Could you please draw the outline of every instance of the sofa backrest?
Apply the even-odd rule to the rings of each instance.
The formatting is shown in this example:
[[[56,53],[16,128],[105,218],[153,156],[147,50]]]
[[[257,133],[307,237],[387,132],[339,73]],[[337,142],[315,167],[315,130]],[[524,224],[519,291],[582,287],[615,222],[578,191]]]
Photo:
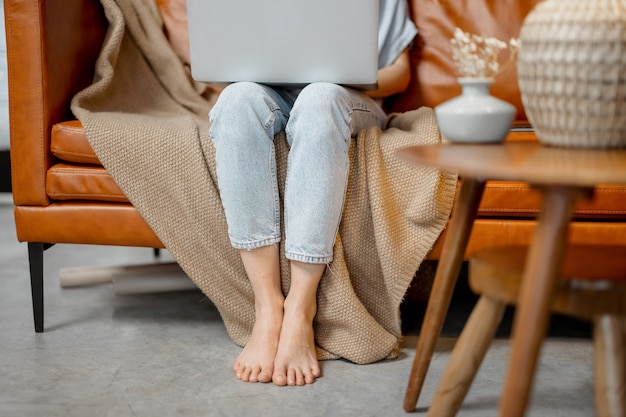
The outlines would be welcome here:
[[[412,17],[419,31],[411,55],[414,72],[411,84],[407,91],[386,101],[386,110],[400,112],[424,106],[433,107],[448,99],[460,94],[461,89],[456,79],[456,71],[451,57],[450,40],[456,27],[470,33],[499,39],[508,42],[511,38],[518,37],[521,26],[525,17],[540,0],[408,0]],[[161,11],[166,31],[174,48],[184,61],[189,62],[185,0],[155,0]],[[516,68],[512,66],[498,77],[491,90],[492,94],[515,105],[518,111],[517,120],[526,120],[519,92]]]
[[[466,32],[489,37],[494,37],[507,42],[512,38],[519,36],[520,29],[526,16],[540,0],[410,0],[411,13],[418,30],[418,35],[411,53],[414,77],[408,90],[386,103],[391,111],[404,111],[424,106],[433,107],[448,99],[460,94],[461,89],[456,79],[456,70],[453,63],[450,48],[450,41],[456,26]],[[498,77],[491,90],[492,94],[513,104],[518,110],[517,120],[526,120],[519,92],[516,68],[512,66]]]

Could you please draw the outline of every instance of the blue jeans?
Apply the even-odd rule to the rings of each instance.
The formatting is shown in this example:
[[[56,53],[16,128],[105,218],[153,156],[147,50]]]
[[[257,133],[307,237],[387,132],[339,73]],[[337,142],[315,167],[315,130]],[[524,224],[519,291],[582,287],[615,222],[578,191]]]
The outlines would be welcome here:
[[[300,90],[280,89],[254,83],[243,82],[230,85],[224,89],[210,114],[211,133],[216,151],[216,166],[221,198],[227,219],[229,236],[232,246],[238,249],[253,249],[281,242],[281,215],[274,142],[274,135],[284,130],[290,147],[284,196],[285,255],[288,259],[310,263],[328,263],[332,260],[333,248],[343,209],[349,170],[349,150],[351,138],[364,128],[383,125],[386,116],[378,104],[364,93],[329,83],[309,84]]]

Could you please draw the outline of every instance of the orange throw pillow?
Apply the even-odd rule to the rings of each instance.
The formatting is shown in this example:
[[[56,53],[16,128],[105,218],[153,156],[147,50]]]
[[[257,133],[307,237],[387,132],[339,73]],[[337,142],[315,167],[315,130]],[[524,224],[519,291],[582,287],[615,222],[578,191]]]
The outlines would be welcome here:
[[[190,64],[190,56],[188,32],[188,26],[186,0],[155,0],[161,14],[164,24],[164,29],[165,33],[168,38],[173,49],[183,62],[188,65]]]

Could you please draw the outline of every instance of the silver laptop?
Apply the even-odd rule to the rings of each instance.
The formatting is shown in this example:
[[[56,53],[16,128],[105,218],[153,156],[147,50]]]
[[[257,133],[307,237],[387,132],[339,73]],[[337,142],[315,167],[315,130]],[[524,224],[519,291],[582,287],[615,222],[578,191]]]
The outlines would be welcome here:
[[[301,85],[314,82],[329,82],[367,89],[375,88],[377,80],[379,0],[187,0],[191,66],[192,76],[198,81],[218,83],[245,81],[282,85]]]

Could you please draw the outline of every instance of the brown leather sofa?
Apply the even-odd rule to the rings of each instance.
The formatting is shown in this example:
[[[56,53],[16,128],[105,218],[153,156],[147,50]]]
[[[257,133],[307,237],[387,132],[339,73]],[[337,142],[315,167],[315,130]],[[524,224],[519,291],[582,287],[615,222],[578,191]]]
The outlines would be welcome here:
[[[70,101],[76,93],[92,82],[94,64],[105,35],[107,23],[98,0],[5,0],[11,140],[12,184],[18,241],[28,242],[35,327],[36,332],[43,332],[43,253],[50,245],[59,243],[132,246],[159,248],[162,244],[103,168],[90,147],[80,125],[70,111]],[[468,2],[449,0],[410,0],[412,14],[419,30],[412,54],[414,76],[408,92],[385,102],[389,111],[404,111],[423,106],[433,106],[460,93],[447,44],[455,27],[507,40],[518,33],[523,19],[538,0],[475,0]],[[529,242],[540,197],[524,183],[488,182],[466,255],[482,247]],[[626,245],[626,186],[598,186],[593,201],[578,205],[571,229],[571,240],[580,243]],[[526,122],[513,69],[499,77],[493,88],[493,94],[514,104],[518,110],[518,124]],[[512,132],[506,140],[537,140],[531,132]],[[430,253],[429,259],[438,259],[445,232]],[[171,12],[167,5],[174,0],[157,0],[166,14]],[[173,41],[176,34],[166,27]]]

